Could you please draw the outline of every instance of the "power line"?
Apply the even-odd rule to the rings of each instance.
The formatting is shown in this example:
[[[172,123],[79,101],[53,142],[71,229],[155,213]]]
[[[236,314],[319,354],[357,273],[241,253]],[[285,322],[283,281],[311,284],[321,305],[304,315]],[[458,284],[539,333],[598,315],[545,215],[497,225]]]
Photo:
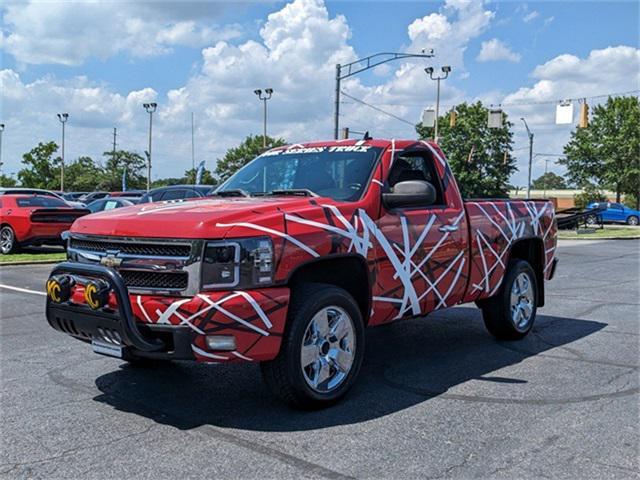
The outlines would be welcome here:
[[[405,119],[371,104],[352,96],[348,94],[343,90],[340,92],[345,96],[359,103],[375,110],[388,116],[405,123],[415,128],[416,122],[411,122]]]

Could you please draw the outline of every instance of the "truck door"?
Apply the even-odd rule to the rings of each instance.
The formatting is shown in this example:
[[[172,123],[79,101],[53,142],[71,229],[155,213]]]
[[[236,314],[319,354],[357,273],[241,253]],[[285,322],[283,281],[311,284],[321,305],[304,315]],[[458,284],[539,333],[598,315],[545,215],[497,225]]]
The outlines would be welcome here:
[[[467,226],[464,208],[454,180],[440,153],[434,150],[423,148],[396,154],[389,169],[383,189],[391,193],[398,183],[409,180],[429,181],[435,188],[438,195],[434,204],[401,208],[389,208],[385,205],[377,222],[379,237],[377,243],[378,272],[373,290],[373,312],[372,323],[384,323],[399,318],[423,315],[431,311],[458,303],[464,294],[468,269]]]

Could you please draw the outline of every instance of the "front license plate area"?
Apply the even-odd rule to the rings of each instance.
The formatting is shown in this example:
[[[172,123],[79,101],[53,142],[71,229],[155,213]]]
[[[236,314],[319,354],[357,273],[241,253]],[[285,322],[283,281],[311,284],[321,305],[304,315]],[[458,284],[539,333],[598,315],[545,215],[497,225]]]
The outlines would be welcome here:
[[[123,347],[118,345],[110,344],[105,342],[101,342],[96,340],[92,340],[92,347],[94,352],[100,354],[117,358],[123,358]]]

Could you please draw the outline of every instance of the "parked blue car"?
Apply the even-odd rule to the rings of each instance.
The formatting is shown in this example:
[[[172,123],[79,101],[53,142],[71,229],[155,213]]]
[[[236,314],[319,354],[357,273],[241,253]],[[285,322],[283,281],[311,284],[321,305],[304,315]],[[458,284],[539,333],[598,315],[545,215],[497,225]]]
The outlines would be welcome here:
[[[596,202],[588,205],[589,208],[607,207],[598,214],[602,217],[602,222],[619,223],[625,223],[629,225],[637,226],[639,224],[640,216],[640,211],[628,207],[622,204],[613,202]],[[596,218],[589,217],[587,221],[590,223],[596,223]]]

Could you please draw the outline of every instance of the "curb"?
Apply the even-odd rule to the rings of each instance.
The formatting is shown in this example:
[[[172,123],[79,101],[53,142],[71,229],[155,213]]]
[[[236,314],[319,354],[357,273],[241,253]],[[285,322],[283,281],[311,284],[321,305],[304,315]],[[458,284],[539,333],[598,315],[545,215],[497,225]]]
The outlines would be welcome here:
[[[51,264],[55,264],[60,263],[64,261],[64,259],[57,260],[40,260],[24,261],[8,262],[0,263],[0,268],[6,266],[17,266],[34,265]]]
[[[640,240],[640,236],[626,237],[602,237],[592,238],[580,236],[574,237],[558,237],[558,241],[565,240],[587,240],[591,241],[606,240]]]

